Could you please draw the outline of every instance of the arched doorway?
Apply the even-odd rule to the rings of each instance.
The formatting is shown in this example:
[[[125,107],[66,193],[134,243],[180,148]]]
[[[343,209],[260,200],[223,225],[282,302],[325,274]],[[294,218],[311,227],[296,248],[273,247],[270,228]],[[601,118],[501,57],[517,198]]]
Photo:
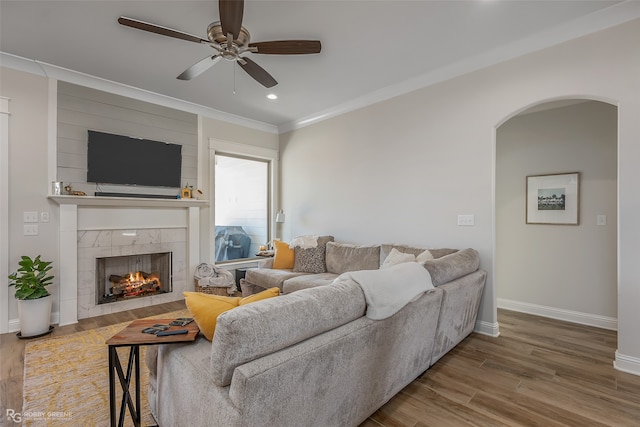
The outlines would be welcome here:
[[[610,329],[617,329],[617,114],[617,107],[603,102],[581,99],[540,103],[511,117],[496,130],[495,225],[495,293],[498,307]],[[579,225],[526,224],[525,199],[527,176],[564,173],[580,172],[579,203]]]

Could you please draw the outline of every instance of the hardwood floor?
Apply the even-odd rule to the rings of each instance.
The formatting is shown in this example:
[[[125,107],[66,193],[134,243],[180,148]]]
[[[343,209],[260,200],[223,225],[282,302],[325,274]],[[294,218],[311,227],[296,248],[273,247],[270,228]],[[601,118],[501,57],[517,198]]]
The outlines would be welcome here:
[[[616,371],[612,366],[616,345],[616,332],[508,311],[500,310],[498,314],[501,336],[496,338],[472,334],[364,422],[360,427],[433,426],[581,426],[640,426],[640,377]],[[2,399],[2,424],[7,407],[21,411],[23,363],[25,340],[20,340],[13,334],[0,335],[0,391]],[[53,337],[185,308],[183,301],[83,320],[77,324],[54,329]]]
[[[501,336],[496,338],[473,334],[466,339],[363,423],[363,427],[396,426],[580,426],[640,426],[640,377],[614,370],[613,363],[616,346],[616,332],[499,309],[498,317]]]

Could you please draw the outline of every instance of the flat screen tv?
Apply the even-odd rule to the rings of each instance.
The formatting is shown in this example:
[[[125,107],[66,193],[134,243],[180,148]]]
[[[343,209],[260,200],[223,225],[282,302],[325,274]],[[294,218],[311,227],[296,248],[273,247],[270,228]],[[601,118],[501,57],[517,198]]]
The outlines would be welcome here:
[[[88,130],[88,153],[87,182],[158,187],[181,187],[181,166],[182,162],[181,151],[181,145],[112,134]]]

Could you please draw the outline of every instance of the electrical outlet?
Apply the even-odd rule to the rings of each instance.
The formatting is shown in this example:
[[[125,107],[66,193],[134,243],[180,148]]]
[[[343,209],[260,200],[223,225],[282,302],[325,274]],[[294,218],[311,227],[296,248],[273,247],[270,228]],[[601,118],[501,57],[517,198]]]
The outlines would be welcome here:
[[[475,219],[473,214],[468,214],[466,215],[458,215],[457,221],[457,225],[462,226],[474,226],[475,224]]]
[[[49,222],[49,212],[45,211],[41,212],[40,213],[40,222],[45,223]]]
[[[24,236],[34,236],[38,235],[38,225],[36,224],[24,224],[23,227],[24,227],[23,232]]]
[[[36,211],[27,211],[23,212],[23,222],[26,223],[37,223],[38,221],[38,212]]]

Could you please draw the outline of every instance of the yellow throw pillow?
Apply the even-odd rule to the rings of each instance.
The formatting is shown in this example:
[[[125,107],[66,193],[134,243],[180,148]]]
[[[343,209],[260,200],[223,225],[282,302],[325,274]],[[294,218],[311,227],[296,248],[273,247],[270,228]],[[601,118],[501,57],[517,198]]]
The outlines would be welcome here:
[[[241,297],[229,297],[206,294],[199,292],[184,292],[185,302],[187,307],[201,331],[208,340],[212,341],[214,334],[218,316],[224,312],[239,306]]]
[[[274,240],[275,253],[274,258],[273,265],[272,269],[293,269],[294,265],[294,250],[290,248],[288,243],[276,240]]]
[[[269,298],[279,296],[280,292],[279,288],[275,287],[258,293],[242,298],[239,303],[240,306],[254,302]]]

